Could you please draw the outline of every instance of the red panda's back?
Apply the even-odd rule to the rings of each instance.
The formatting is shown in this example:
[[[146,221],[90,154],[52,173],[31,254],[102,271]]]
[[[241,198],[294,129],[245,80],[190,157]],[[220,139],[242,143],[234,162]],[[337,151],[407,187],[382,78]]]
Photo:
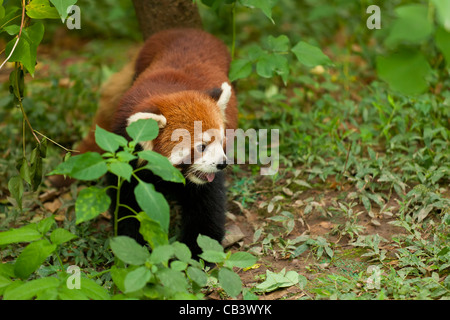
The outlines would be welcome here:
[[[136,62],[136,73],[138,77],[164,70],[172,69],[177,71],[181,71],[188,75],[198,79],[206,78],[205,80],[214,81],[216,77],[222,78],[216,81],[222,81],[224,76],[228,75],[230,60],[230,56],[227,48],[224,43],[208,33],[197,29],[172,29],[157,33],[151,37],[146,41]]]

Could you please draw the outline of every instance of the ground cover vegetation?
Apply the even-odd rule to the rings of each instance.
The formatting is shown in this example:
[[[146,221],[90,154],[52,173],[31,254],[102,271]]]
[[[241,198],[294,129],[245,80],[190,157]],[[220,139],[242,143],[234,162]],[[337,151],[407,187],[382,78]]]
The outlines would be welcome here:
[[[450,248],[449,244],[450,214],[450,139],[450,9],[446,1],[383,1],[305,0],[301,1],[197,0],[205,29],[224,40],[234,57],[230,74],[238,93],[241,129],[278,129],[280,140],[271,150],[279,150],[279,171],[273,176],[260,176],[261,164],[233,165],[228,170],[228,193],[227,236],[223,246],[207,237],[199,237],[202,261],[193,260],[187,246],[176,241],[177,210],[148,184],[140,182],[134,193],[144,211],[136,214],[151,252],[129,238],[118,236],[107,210],[110,201],[102,178],[108,171],[119,178],[113,192],[136,174],[128,162],[140,157],[150,164],[141,170],[149,170],[169,181],[184,183],[183,177],[163,158],[152,152],[134,152],[134,144],[157,134],[157,126],[139,121],[130,130],[131,142],[97,128],[96,140],[106,153],[76,155],[76,142],[86,134],[96,109],[100,86],[139,49],[140,36],[130,1],[26,1],[23,12],[22,1],[0,1],[0,37],[1,63],[13,52],[0,71],[2,89],[0,97],[0,294],[3,299],[203,299],[448,299],[450,295]],[[81,30],[69,30],[59,18],[67,18],[65,7],[74,4],[81,8]],[[66,189],[54,189],[46,177],[55,172],[77,177],[78,181]],[[373,4],[379,6],[380,29],[369,28],[377,11],[366,10]],[[71,290],[79,278],[80,290]]]

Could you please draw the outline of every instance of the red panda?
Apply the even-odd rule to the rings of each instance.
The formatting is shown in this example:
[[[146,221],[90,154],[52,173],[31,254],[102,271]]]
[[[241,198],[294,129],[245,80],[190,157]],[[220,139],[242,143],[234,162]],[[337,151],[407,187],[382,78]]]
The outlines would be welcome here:
[[[140,143],[139,148],[150,149],[167,157],[185,176],[187,184],[183,185],[162,181],[147,170],[139,171],[148,173],[140,179],[152,182],[157,190],[175,197],[182,206],[182,216],[181,241],[189,246],[194,256],[200,252],[196,240],[199,234],[206,235],[220,242],[224,235],[226,196],[223,169],[227,166],[225,151],[226,144],[225,129],[237,129],[237,103],[234,91],[229,83],[228,74],[231,57],[224,43],[204,31],[193,29],[174,29],[160,32],[152,36],[145,42],[136,59],[133,73],[130,66],[126,67],[122,77],[116,77],[114,83],[108,82],[113,87],[113,94],[102,94],[103,99],[94,122],[105,129],[129,138],[126,132],[126,127],[136,120],[150,118],[156,120],[160,128],[159,135],[152,141]],[[136,181],[123,184],[120,198],[121,202],[125,201],[119,210],[119,218],[131,214],[127,206],[138,212],[141,211],[134,197],[133,191]],[[143,244],[137,219],[125,219],[119,222],[119,234],[131,236]],[[81,152],[99,151],[95,144],[94,133],[93,129],[80,145]],[[174,151],[179,143],[174,134],[180,130],[190,135],[190,148],[181,148],[178,153]],[[201,125],[200,137],[196,129],[197,124]],[[113,185],[115,177],[111,175],[108,179]]]

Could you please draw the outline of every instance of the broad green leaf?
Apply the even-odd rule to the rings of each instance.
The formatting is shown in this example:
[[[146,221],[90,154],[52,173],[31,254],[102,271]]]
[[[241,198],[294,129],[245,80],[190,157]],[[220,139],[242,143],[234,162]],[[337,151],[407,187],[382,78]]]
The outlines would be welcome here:
[[[256,289],[261,292],[269,292],[285,287],[289,287],[298,284],[300,280],[299,274],[294,271],[290,271],[286,272],[284,268],[281,272],[277,273],[272,272],[269,270],[266,271],[266,280],[256,286]],[[305,279],[301,279],[302,281]]]
[[[50,216],[38,222],[37,229],[42,235],[44,235],[55,225],[55,221],[54,216]]]
[[[80,292],[87,296],[89,298],[93,300],[109,300],[110,296],[107,290],[103,287],[98,284],[93,280],[82,277],[81,276],[80,283]]]
[[[73,178],[80,180],[96,180],[102,176],[107,172],[108,168],[106,162],[100,154],[92,152],[88,152],[83,154],[71,157],[66,161],[58,165],[49,175],[67,175]]]
[[[14,243],[29,242],[34,241],[39,239],[43,236],[37,229],[37,224],[30,224],[23,227],[2,232],[0,232],[0,246],[2,245]]]
[[[119,147],[123,147],[127,146],[128,142],[125,138],[121,136],[103,129],[97,125],[96,127],[95,134],[95,140],[98,146],[102,149],[109,152],[113,153],[119,149]]]
[[[58,289],[58,298],[61,300],[73,301],[74,300],[89,300],[89,299],[85,294],[80,291],[82,290],[74,289],[70,289],[66,287],[68,286],[63,286],[59,288]]]
[[[126,130],[129,136],[136,142],[150,141],[155,139],[158,135],[159,129],[158,125],[156,121],[152,119],[142,119],[132,123],[128,126],[127,126]]]
[[[427,90],[428,86],[426,79],[431,73],[431,68],[426,59],[421,52],[407,51],[401,51],[384,57],[380,55],[377,59],[377,71],[380,78],[388,83],[392,89],[408,95],[418,94]]]
[[[198,256],[201,258],[206,261],[213,263],[220,263],[224,262],[226,258],[226,254],[224,252],[209,250],[205,250]]]
[[[442,0],[431,0],[431,2],[435,5],[437,14],[438,20],[441,26],[448,32],[450,32],[450,1]]]
[[[296,56],[299,61],[303,64],[308,67],[314,67],[318,65],[326,65],[331,64],[330,58],[322,52],[322,50],[317,47],[301,41],[296,45],[291,50]]]
[[[27,300],[31,299],[35,296],[41,292],[57,288],[60,284],[60,282],[57,278],[53,277],[47,277],[33,280],[24,283],[18,286],[16,286],[10,290],[6,290],[3,297],[4,300]]]
[[[177,242],[171,243],[174,250],[174,253],[177,259],[184,262],[189,262],[192,256],[192,255],[188,247],[183,243]]]
[[[126,275],[130,272],[131,272],[130,269],[119,268],[115,265],[113,265],[110,270],[110,273],[113,281],[120,291],[125,292],[125,288],[124,284]]]
[[[150,170],[155,174],[159,176],[166,181],[169,181],[179,183],[184,183],[185,179],[181,172],[173,166],[167,158],[155,152],[150,150],[146,150],[138,153],[139,158],[146,160],[149,163],[144,167]]]
[[[275,73],[281,76],[285,84],[286,84],[289,73],[289,69],[288,60],[284,56],[277,54],[266,54],[261,57],[258,61],[256,65],[256,70],[258,74],[262,77],[268,78],[272,77],[274,73]]]
[[[55,7],[51,7],[50,4],[48,0],[33,0],[27,5],[26,6],[26,12],[29,17],[33,19],[59,19],[60,17]]]
[[[220,286],[224,289],[226,293],[232,297],[235,297],[241,292],[242,288],[242,282],[239,276],[235,273],[227,268],[221,268],[219,271],[218,278]]]
[[[68,8],[77,3],[77,0],[50,0],[50,1],[54,6],[58,12],[59,15],[63,21],[65,20],[68,14],[67,11]]]
[[[76,238],[77,238],[77,236],[69,231],[65,229],[61,228],[58,228],[52,231],[50,238],[53,244],[59,245],[66,242],[70,241]]]
[[[247,7],[260,9],[267,16],[274,24],[274,20],[272,18],[272,10],[278,1],[279,0],[240,0],[241,4]]]
[[[109,164],[109,171],[116,175],[125,179],[130,182],[133,171],[133,170],[132,166],[127,163],[117,162],[113,162]]]
[[[108,210],[111,201],[105,190],[95,187],[90,187],[81,190],[77,198],[75,205],[76,220],[76,224],[90,220],[96,217],[100,214]]]
[[[163,245],[157,247],[153,249],[152,253],[151,253],[149,261],[150,261],[154,264],[163,263],[163,264],[167,264],[169,259],[174,255],[174,251],[172,246],[170,245]]]
[[[197,238],[197,243],[202,250],[205,251],[213,251],[224,252],[223,246],[216,240],[204,235],[199,234]]]
[[[3,28],[9,35],[15,35],[19,34],[20,30],[20,26],[18,25],[11,25]],[[1,12],[1,8],[3,7],[0,7],[0,14]]]
[[[428,18],[428,11],[427,6],[420,4],[409,4],[396,8],[395,11],[398,17],[395,21],[386,40],[386,45],[393,47],[403,43],[415,44],[419,44],[425,41],[433,32],[433,24]]]
[[[231,63],[229,74],[230,81],[234,81],[239,79],[246,78],[252,73],[252,62],[244,59],[239,59],[237,60],[233,60]]]
[[[445,29],[441,28],[440,27],[437,31],[435,36],[436,40],[436,44],[439,49],[442,53],[446,61],[446,65],[450,68],[450,29],[449,31],[445,31]]]
[[[268,46],[271,51],[280,52],[286,52],[289,50],[290,46],[290,42],[289,38],[285,35],[281,35],[277,37],[273,37],[272,35],[268,36],[267,41]]]
[[[4,18],[5,14],[5,8],[1,5],[3,4],[3,0],[0,0],[0,19]]]
[[[0,289],[1,289],[10,285],[13,281],[7,277],[0,275]]]
[[[22,211],[22,199],[24,190],[23,181],[21,177],[17,176],[11,178],[8,182],[8,188],[12,196],[16,201],[18,206]],[[1,244],[1,239],[0,242]]]
[[[170,219],[170,209],[168,204],[166,200],[162,194],[156,191],[153,185],[142,181],[140,181],[134,190],[135,197],[141,209],[152,219],[160,223],[161,227],[163,231],[168,232],[168,230]]]
[[[119,236],[111,239],[110,244],[112,250],[115,255],[121,260],[126,263],[139,266],[144,264],[150,255],[147,249],[139,244],[133,239],[129,237],[125,236]]]
[[[44,239],[32,243],[27,246],[21,253],[17,259],[15,263],[14,271],[16,276],[20,278],[25,279],[29,277],[35,270],[41,266],[44,262],[56,249],[56,245],[50,243],[48,240]]]
[[[142,289],[150,279],[151,278],[151,274],[150,270],[143,266],[131,271],[125,276],[124,283],[125,292],[133,292]]]
[[[195,282],[198,286],[203,287],[207,284],[208,278],[208,277],[205,273],[205,272],[200,269],[193,267],[189,266],[187,270],[187,274],[190,279]]]
[[[156,248],[158,246],[164,245],[169,243],[168,238],[168,234],[163,230],[158,222],[153,220],[149,218],[147,214],[142,212],[137,215],[137,217],[140,222],[140,227],[139,232],[143,237],[149,244],[152,249]]]
[[[187,290],[188,286],[187,280],[183,274],[182,272],[181,272],[166,268],[158,270],[157,275],[157,276],[163,285],[174,293],[183,293]]]
[[[226,260],[225,265],[228,267],[233,268],[231,267],[245,268],[253,266],[256,262],[257,261],[256,257],[251,254],[247,252],[238,252],[234,253]]]

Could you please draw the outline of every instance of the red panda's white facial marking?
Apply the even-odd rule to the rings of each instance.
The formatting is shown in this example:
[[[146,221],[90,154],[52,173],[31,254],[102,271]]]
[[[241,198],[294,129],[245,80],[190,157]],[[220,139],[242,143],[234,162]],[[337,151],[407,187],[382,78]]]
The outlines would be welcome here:
[[[180,169],[188,180],[196,184],[202,184],[214,181],[215,174],[225,168],[227,159],[224,150],[225,135],[224,130],[226,120],[225,111],[231,96],[231,86],[226,82],[221,85],[221,93],[218,99],[209,97],[204,93],[193,91],[188,91],[177,93],[162,97],[157,97],[150,102],[160,110],[161,114],[156,114],[148,112],[138,112],[130,116],[127,120],[128,125],[140,119],[155,119],[163,130],[154,141],[141,142],[140,144],[144,150],[154,150],[167,157],[174,166]]]
[[[225,154],[223,146],[224,142],[224,130],[222,127],[219,129],[210,129],[202,133],[202,140],[194,142],[194,163],[189,168],[185,177],[196,184],[202,184],[213,181],[216,173],[222,170],[226,167],[227,158]]]

